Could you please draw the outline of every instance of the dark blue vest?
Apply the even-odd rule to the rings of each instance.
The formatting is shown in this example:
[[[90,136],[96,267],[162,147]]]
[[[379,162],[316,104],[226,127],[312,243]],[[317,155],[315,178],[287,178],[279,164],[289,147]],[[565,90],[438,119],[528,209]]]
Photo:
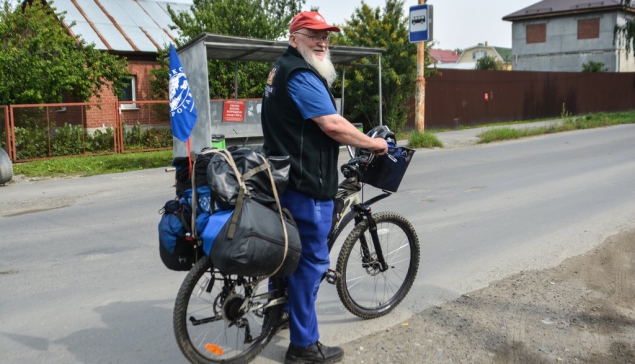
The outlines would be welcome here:
[[[268,77],[263,99],[261,119],[264,139],[264,148],[268,155],[290,156],[291,165],[289,186],[293,189],[319,199],[333,199],[337,191],[338,175],[337,164],[340,144],[325,134],[312,119],[304,120],[289,94],[287,86],[289,77],[293,71],[302,69],[309,70],[314,73],[321,79],[330,95],[326,81],[307,63],[295,48],[289,46],[287,50],[275,63]],[[335,101],[331,94],[331,100],[335,107]]]

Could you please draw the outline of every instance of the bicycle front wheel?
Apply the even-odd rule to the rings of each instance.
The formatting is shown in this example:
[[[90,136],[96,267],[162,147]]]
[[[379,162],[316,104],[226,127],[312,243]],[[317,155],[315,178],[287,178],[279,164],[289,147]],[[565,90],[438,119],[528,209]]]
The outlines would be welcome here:
[[[271,290],[268,286],[269,281],[265,280],[254,287],[250,286],[254,278],[223,275],[213,267],[208,257],[203,257],[194,266],[184,280],[176,299],[173,318],[174,331],[179,348],[190,362],[199,364],[220,363],[246,363],[252,360],[267,344],[271,338],[275,326],[282,313],[283,306],[280,304],[267,308],[262,307],[273,299],[281,297],[282,293],[278,279],[271,279]]]
[[[413,285],[418,269],[420,257],[420,248],[418,238],[415,230],[411,223],[403,216],[393,212],[380,212],[372,216],[376,223],[380,247],[387,265],[387,270],[381,271],[377,253],[369,230],[368,221],[364,220],[355,226],[345,241],[339,254],[336,269],[341,275],[337,283],[337,291],[341,301],[348,310],[355,315],[366,319],[375,318],[385,315],[394,309],[405,297]]]

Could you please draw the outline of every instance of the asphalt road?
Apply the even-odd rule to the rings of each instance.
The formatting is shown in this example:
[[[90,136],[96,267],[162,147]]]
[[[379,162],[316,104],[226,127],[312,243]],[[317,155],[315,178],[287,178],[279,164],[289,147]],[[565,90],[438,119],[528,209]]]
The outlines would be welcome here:
[[[398,193],[375,206],[375,211],[394,210],[406,215],[416,227],[422,246],[421,266],[415,285],[405,301],[389,316],[367,322],[348,314],[339,301],[334,286],[323,284],[318,302],[323,343],[336,344],[381,331],[434,304],[442,303],[516,272],[555,266],[565,258],[586,252],[612,234],[635,227],[635,124],[607,128],[563,133],[487,145],[456,145],[451,149],[418,150]],[[27,182],[0,186],[0,351],[5,363],[185,363],[175,343],[171,325],[173,301],[184,274],[165,270],[158,256],[157,226],[159,209],[173,194],[173,174],[157,169],[144,171],[76,179]],[[283,358],[288,334],[283,331],[254,363],[277,363]]]

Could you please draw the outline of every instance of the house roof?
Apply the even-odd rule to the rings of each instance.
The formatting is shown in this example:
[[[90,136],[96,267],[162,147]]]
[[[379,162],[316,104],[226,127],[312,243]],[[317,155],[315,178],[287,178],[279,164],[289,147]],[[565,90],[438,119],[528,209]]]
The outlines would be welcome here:
[[[168,6],[177,12],[190,12],[191,3],[159,0],[54,0],[53,5],[59,12],[65,12],[64,24],[68,29],[71,22],[76,24],[69,30],[76,36],[80,36],[88,43],[94,43],[96,49],[125,54],[136,54],[155,55],[157,51],[165,48],[179,37],[176,30],[169,29],[174,24],[167,10]],[[182,48],[204,37],[209,59],[274,62],[287,47],[288,42],[209,34],[201,34]],[[386,50],[379,48],[349,47],[330,45],[331,58],[334,63],[345,63],[365,57],[379,55]]]
[[[502,18],[503,20],[510,21],[538,18],[553,17],[573,14],[624,9],[627,9],[631,11],[635,10],[632,6],[628,7],[622,5],[620,0],[544,0],[510,14]]]
[[[456,62],[460,56],[460,53],[454,50],[429,49],[429,55],[436,59],[440,63],[456,63]]]
[[[497,47],[493,47],[498,53],[504,62],[511,62],[512,58],[512,50],[511,48]]]
[[[53,5],[59,12],[66,12],[65,16],[64,25],[68,28],[71,23],[76,22],[70,30],[75,36],[79,35],[88,43],[94,43],[97,49],[123,53],[127,52],[136,53],[156,53],[174,41],[178,36],[175,30],[170,30],[170,26],[174,25],[167,10],[168,5],[175,11],[189,11],[190,4],[179,3],[159,0],[84,0],[80,1],[68,0],[54,0]]]

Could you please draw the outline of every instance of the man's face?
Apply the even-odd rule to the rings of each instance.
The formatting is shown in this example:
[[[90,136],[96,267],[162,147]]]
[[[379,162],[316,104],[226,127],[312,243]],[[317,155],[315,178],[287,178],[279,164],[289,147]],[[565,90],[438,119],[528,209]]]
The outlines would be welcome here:
[[[328,50],[329,34],[327,31],[320,31],[302,28],[291,35],[292,44],[300,51],[305,50],[305,52],[310,50],[314,54],[317,59],[322,60],[325,58]]]

